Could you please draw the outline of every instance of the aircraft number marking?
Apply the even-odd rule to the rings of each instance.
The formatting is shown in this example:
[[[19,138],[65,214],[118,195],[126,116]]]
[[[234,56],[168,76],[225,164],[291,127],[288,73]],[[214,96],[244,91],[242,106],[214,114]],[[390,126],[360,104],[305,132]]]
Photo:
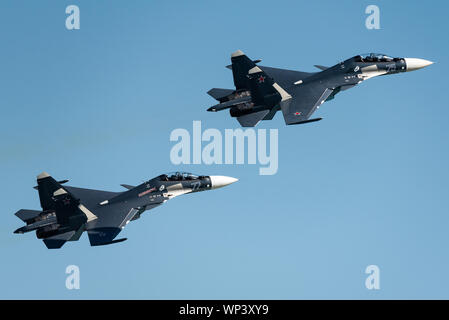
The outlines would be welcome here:
[[[201,182],[197,181],[199,182],[194,182],[191,184],[192,188],[192,191],[198,190],[201,184]]]

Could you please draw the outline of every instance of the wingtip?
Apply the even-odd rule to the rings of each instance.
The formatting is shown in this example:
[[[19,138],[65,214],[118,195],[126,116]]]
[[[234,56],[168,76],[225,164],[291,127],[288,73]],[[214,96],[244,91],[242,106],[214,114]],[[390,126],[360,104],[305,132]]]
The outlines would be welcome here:
[[[43,179],[51,176],[46,172],[45,171],[43,172],[37,176],[38,181],[39,179]]]
[[[311,119],[299,121],[295,122],[287,123],[287,125],[295,125],[308,123],[313,122],[321,121],[324,118],[313,118],[315,119]]]
[[[234,58],[239,56],[246,55],[240,50],[238,50],[236,51],[231,54],[231,58]]]

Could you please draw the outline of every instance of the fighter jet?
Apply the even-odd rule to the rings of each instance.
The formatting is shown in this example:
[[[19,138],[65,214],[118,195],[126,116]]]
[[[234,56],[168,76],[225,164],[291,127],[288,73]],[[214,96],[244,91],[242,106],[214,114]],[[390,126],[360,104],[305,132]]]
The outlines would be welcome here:
[[[235,90],[214,88],[207,93],[220,102],[207,110],[214,112],[229,109],[231,117],[236,117],[242,127],[254,127],[262,120],[271,120],[278,110],[282,110],[286,125],[301,124],[321,120],[322,118],[309,119],[324,101],[332,100],[337,93],[353,87],[363,81],[376,76],[400,73],[420,69],[434,63],[428,60],[413,58],[393,58],[386,55],[373,53],[358,55],[330,67],[314,65],[322,71],[313,73],[281,69],[255,65],[262,60],[250,60],[242,51],[238,50],[231,55],[232,65],[226,66],[232,70]]]
[[[42,210],[20,210],[14,214],[27,224],[13,232],[21,234],[35,230],[37,238],[42,240],[49,249],[61,248],[68,241],[77,241],[83,232],[87,231],[91,246],[101,246],[124,241],[127,238],[115,239],[128,222],[138,219],[144,211],[152,209],[164,203],[170,199],[183,194],[203,191],[220,188],[238,181],[238,179],[225,176],[198,176],[190,173],[178,172],[160,175],[137,186],[122,184],[128,190],[123,192],[113,192],[80,188],[67,186],[61,186],[69,180],[57,181],[44,171],[37,178],[37,189],[39,194]]]

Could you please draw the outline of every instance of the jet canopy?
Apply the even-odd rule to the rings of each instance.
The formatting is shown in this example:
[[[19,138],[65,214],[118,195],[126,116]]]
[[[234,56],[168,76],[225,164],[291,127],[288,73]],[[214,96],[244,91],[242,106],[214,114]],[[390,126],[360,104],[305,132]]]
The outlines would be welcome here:
[[[160,175],[158,178],[162,181],[176,181],[195,180],[200,178],[200,177],[191,173],[185,172],[171,172],[169,173]]]
[[[358,62],[387,62],[394,61],[395,59],[384,54],[376,53],[368,53],[366,54],[362,54],[358,56],[355,57],[355,61]]]

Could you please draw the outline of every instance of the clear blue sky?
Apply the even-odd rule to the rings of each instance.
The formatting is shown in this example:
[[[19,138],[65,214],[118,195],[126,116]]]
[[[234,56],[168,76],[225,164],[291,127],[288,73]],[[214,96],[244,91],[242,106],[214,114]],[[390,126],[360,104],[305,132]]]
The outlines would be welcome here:
[[[330,299],[449,298],[449,201],[449,116],[447,83],[448,67],[448,6],[446,1],[330,1],[11,1],[0,2],[1,73],[0,162],[1,169],[0,298],[140,298],[161,299],[179,298]],[[214,101],[205,92],[212,87],[232,87],[232,74],[225,68],[234,50],[243,49],[250,57],[264,59],[262,64],[314,72],[314,64],[331,65],[361,52],[382,52],[394,56],[423,58],[437,62],[426,69],[399,75],[372,79],[324,104],[317,114],[325,120],[307,125],[287,127],[279,114],[270,122],[261,123],[260,128],[279,128],[279,172],[273,176],[260,176],[256,165],[203,165],[173,166],[169,160],[169,133],[176,128],[192,128],[192,120],[202,120],[204,128],[236,128],[239,124],[224,113],[205,112]],[[58,179],[70,179],[70,185],[118,191],[121,183],[136,184],[166,171],[179,170],[238,177],[241,181],[224,189],[176,198],[128,225],[122,233],[129,241],[105,247],[90,248],[85,234],[78,243],[68,243],[59,251],[49,250],[31,234],[19,236],[11,233],[22,224],[13,214],[20,208],[39,209],[39,200],[34,186],[36,175],[45,170]],[[81,30],[65,30],[65,8],[74,3],[81,9]],[[381,30],[366,30],[364,9],[371,3],[380,6]],[[65,268],[72,263],[81,268],[81,290],[65,289]],[[365,267],[372,264],[379,265],[381,273],[379,292],[365,289]]]

